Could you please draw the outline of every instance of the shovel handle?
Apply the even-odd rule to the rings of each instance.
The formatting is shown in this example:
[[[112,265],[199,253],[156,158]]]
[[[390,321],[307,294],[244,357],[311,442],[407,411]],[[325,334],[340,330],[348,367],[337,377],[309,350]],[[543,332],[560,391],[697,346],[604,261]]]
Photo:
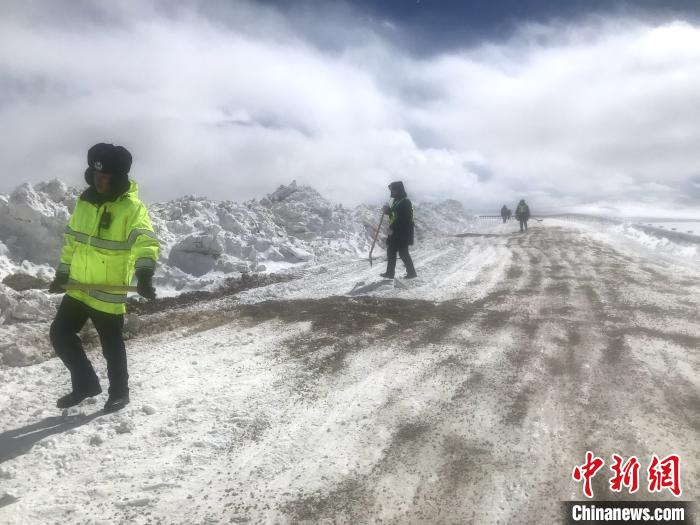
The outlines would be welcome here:
[[[85,291],[98,290],[106,292],[120,293],[133,292],[138,291],[136,286],[119,285],[97,284],[89,284],[77,283],[75,284],[65,284],[61,287],[66,290],[78,290]]]
[[[370,265],[372,265],[372,254],[383,222],[384,217],[385,213],[382,213],[381,217],[374,236],[372,245],[369,253],[369,257]]]

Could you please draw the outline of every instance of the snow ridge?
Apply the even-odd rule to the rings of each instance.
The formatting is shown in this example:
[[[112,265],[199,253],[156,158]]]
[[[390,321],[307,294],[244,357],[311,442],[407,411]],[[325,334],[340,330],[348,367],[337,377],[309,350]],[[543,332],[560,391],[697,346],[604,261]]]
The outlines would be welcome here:
[[[330,202],[314,189],[292,181],[290,185],[282,185],[265,197],[244,202],[218,201],[190,195],[168,202],[152,204],[149,208],[154,227],[163,247],[155,279],[160,296],[170,296],[189,291],[215,289],[225,278],[251,272],[271,273],[338,258],[367,256],[380,213],[379,208],[362,205],[352,208]],[[45,288],[53,277],[63,241],[63,231],[80,192],[55,179],[39,184],[24,183],[8,195],[0,194],[0,282],[0,324],[34,321],[47,321],[53,317],[58,298],[36,288]],[[455,233],[467,229],[474,219],[457,201],[416,205],[416,222],[417,236]],[[29,284],[17,287],[18,282]]]

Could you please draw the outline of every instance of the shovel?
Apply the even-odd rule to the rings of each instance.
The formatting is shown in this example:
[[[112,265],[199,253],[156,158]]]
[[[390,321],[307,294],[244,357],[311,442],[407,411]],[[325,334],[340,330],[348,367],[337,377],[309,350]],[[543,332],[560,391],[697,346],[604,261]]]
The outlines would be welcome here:
[[[369,254],[369,260],[371,268],[373,264],[372,256],[373,250],[377,240],[383,221],[385,213],[382,213],[381,218],[377,227]]]
[[[117,293],[137,292],[137,286],[119,285],[97,284],[89,284],[78,283],[74,284],[65,284],[61,287],[66,290],[78,290],[85,291],[98,290],[106,292]]]

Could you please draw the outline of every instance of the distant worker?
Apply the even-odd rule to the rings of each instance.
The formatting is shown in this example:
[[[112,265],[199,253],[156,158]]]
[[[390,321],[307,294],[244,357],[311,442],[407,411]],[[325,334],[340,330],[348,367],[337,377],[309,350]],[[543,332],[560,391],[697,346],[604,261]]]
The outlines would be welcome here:
[[[515,215],[519,222],[521,232],[528,229],[527,222],[530,217],[530,212],[529,207],[523,198],[519,203],[516,209]]]
[[[508,209],[506,205],[502,205],[504,206],[501,209],[500,214],[502,218],[503,223],[506,223],[508,214]]]
[[[397,252],[403,262],[407,272],[404,278],[410,279],[417,277],[409,251],[409,246],[413,244],[414,238],[413,206],[406,193],[404,186],[401,181],[389,183],[390,195],[393,200],[391,206],[385,205],[382,211],[389,216],[389,234],[386,242],[387,246],[387,271],[380,275],[385,278],[394,278],[397,255]]]
[[[126,350],[122,334],[127,294],[115,288],[128,286],[135,273],[138,283],[138,293],[149,299],[155,298],[152,278],[159,254],[159,245],[146,208],[137,195],[137,184],[128,178],[133,156],[124,147],[100,143],[89,149],[87,157],[89,166],[85,173],[85,179],[89,186],[79,197],[65,231],[65,241],[56,275],[48,291],[62,294],[66,284],[76,285],[64,295],[50,329],[50,339],[56,353],[70,372],[72,391],[58,399],[57,408],[67,408],[102,392],[98,377],[84,350],[78,334],[89,318],[97,331],[106,361],[109,381],[109,396],[104,408],[104,412],[114,412],[129,404],[129,394]]]

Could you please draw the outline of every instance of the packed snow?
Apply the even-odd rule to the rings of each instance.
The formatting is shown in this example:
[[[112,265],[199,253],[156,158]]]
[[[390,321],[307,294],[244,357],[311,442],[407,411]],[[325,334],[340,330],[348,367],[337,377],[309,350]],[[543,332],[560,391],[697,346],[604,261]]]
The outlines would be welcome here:
[[[696,393],[700,387],[700,268],[692,242],[653,236],[633,224],[592,218],[533,218],[528,232],[520,233],[516,224],[477,219],[455,202],[416,205],[417,239],[412,251],[419,278],[402,280],[399,260],[396,279],[381,279],[384,263],[381,244],[370,267],[368,252],[379,210],[364,205],[351,210],[329,203],[313,189],[291,184],[259,200],[240,204],[190,197],[151,206],[152,219],[164,246],[157,284],[172,295],[193,290],[213,290],[227,277],[257,272],[285,274],[240,291],[131,313],[126,328],[132,403],[118,414],[102,415],[103,395],[61,413],[54,401],[68,389],[68,374],[48,348],[47,330],[57,299],[36,288],[16,292],[3,284],[3,322],[0,335],[0,523],[236,523],[395,522],[548,523],[560,520],[559,501],[581,499],[581,488],[571,479],[571,467],[582,462],[586,451],[640,456],[681,454],[684,496],[700,490],[699,405]],[[32,237],[24,224],[3,223],[2,277],[23,273],[48,281],[74,191],[52,182],[53,193],[24,184],[17,198],[3,197],[3,218],[19,215],[33,220],[44,247],[33,254],[21,242]],[[83,334],[104,388],[107,376],[94,332],[87,328]],[[599,499],[626,498],[596,483]],[[673,499],[642,492],[626,499]]]
[[[695,234],[691,227],[684,232],[661,225],[678,224],[700,224],[690,221],[681,223],[669,222],[649,222],[632,219],[623,220],[592,216],[578,215],[576,216],[554,217],[547,219],[553,224],[559,224],[577,228],[581,231],[586,231],[597,239],[618,247],[623,247],[650,258],[664,260],[674,264],[690,265],[696,267],[700,266],[700,233]]]
[[[659,221],[644,223],[647,226],[673,232],[683,233],[700,237],[700,221],[693,221],[689,220],[681,222],[669,221],[665,221],[659,222]]]

